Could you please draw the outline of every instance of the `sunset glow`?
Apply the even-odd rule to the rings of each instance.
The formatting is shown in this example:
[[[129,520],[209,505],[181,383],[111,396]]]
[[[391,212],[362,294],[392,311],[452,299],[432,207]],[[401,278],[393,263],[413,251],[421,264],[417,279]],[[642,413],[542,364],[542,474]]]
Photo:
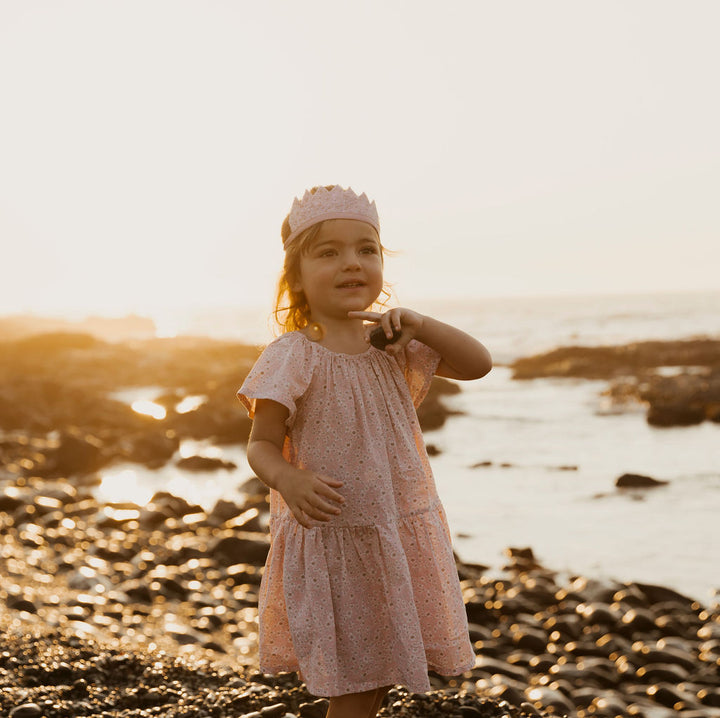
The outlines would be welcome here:
[[[0,7],[0,87],[5,102],[0,121],[0,239],[8,263],[28,270],[6,274],[0,313],[29,311],[74,317],[136,313],[155,318],[160,336],[174,336],[192,312],[217,307],[255,308],[266,316],[282,260],[279,229],[293,197],[315,183],[340,182],[368,192],[378,203],[384,243],[400,253],[388,260],[385,272],[403,303],[417,298],[713,290],[720,257],[720,219],[715,207],[720,184],[720,100],[712,88],[720,57],[715,31],[720,22],[718,4],[635,1],[616,5],[459,2],[442,8],[426,2],[409,6],[372,2],[354,8],[350,25],[341,6],[326,0],[304,3],[97,2],[74,0],[61,3],[4,2]]]

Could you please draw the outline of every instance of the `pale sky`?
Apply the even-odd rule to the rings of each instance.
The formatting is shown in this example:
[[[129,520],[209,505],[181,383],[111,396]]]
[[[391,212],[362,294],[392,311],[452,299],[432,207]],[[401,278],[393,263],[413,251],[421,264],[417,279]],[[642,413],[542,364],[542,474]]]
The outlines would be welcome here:
[[[0,237],[3,263],[0,312],[151,314],[175,309],[269,304],[283,257],[278,229],[294,197],[313,184],[347,184],[377,200],[384,243],[400,253],[387,262],[386,273],[404,304],[413,298],[703,290],[720,288],[720,92],[720,3],[713,0],[415,1],[266,0],[262,2],[203,0],[0,0]]]

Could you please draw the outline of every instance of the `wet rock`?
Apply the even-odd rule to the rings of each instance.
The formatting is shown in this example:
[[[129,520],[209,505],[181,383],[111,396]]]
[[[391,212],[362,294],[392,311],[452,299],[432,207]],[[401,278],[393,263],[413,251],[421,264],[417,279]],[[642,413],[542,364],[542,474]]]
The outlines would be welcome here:
[[[536,686],[525,691],[528,701],[538,707],[550,708],[555,712],[562,714],[568,714],[574,711],[574,706],[568,698],[560,691],[549,687],[541,686]]]
[[[704,407],[687,406],[679,404],[654,404],[649,407],[647,414],[647,420],[648,424],[658,427],[689,426],[700,424],[706,419],[706,411]]]
[[[440,377],[433,377],[428,393],[418,408],[417,412],[420,425],[423,431],[429,431],[437,429],[444,425],[447,418],[452,415],[457,415],[459,412],[448,409],[441,399],[442,396],[455,394],[460,391],[460,387],[455,383]]]
[[[289,709],[289,707],[283,703],[278,703],[272,705],[263,707],[260,711],[260,715],[263,718],[283,718]]]
[[[155,430],[149,430],[131,437],[127,437],[121,444],[123,458],[129,461],[143,464],[150,468],[159,468],[168,462],[179,448],[179,438],[174,432],[159,429]]]
[[[183,458],[177,461],[176,464],[179,468],[190,471],[210,471],[220,469],[234,469],[238,467],[233,461],[227,461],[217,458],[196,455]]]
[[[663,602],[670,602],[688,608],[692,609],[693,604],[697,605],[696,601],[668,587],[636,582],[632,585],[636,587],[647,599],[650,603],[655,604]]]
[[[0,495],[0,511],[8,513],[12,513],[17,509],[25,504],[26,502],[22,497],[19,491],[14,487],[7,487]]]
[[[35,703],[26,703],[15,707],[9,712],[9,718],[41,718],[43,714],[41,707]]]
[[[541,715],[537,710],[534,705],[526,701],[524,701],[519,704],[520,709],[530,716],[539,716]]]
[[[669,484],[669,481],[658,480],[648,476],[626,473],[616,479],[615,486],[622,489],[629,488],[652,488]]]
[[[160,491],[155,493],[152,497],[149,506],[154,510],[169,513],[171,517],[181,517],[190,514],[200,513],[203,512],[202,507],[196,504],[191,504],[183,498],[164,491]]]
[[[720,367],[720,340],[706,339],[637,342],[624,345],[592,347],[563,347],[541,354],[516,360],[512,365],[514,378],[523,379],[560,376],[593,379],[610,378],[614,376],[634,376],[647,369],[672,366],[683,367]]]
[[[442,452],[438,446],[434,444],[426,444],[426,450],[427,454],[432,457],[440,455]]]
[[[8,608],[17,611],[24,611],[33,614],[37,612],[37,607],[33,601],[23,595],[9,595],[6,601]]]
[[[223,523],[238,516],[243,512],[243,508],[235,502],[223,499],[219,499],[215,504],[213,508],[208,515],[208,518],[212,520],[216,520],[220,523]]]
[[[544,354],[520,359],[513,364],[513,378],[522,379],[554,376],[612,380],[611,387],[604,393],[619,405],[627,405],[631,402],[641,402],[648,405],[647,420],[651,425],[660,427],[693,425],[708,420],[717,422],[720,418],[720,340],[701,339],[682,341],[655,341],[608,347],[563,347]],[[661,367],[678,367],[677,373],[670,377],[658,371]]]
[[[265,534],[241,533],[237,532],[233,534],[222,536],[209,549],[208,554],[224,566],[231,566],[235,564],[246,563],[257,565],[264,565],[269,549],[269,539]]]
[[[60,437],[60,444],[55,450],[48,453],[46,466],[44,472],[68,476],[93,472],[100,468],[104,463],[102,452],[103,442],[90,434],[82,434],[76,430],[72,432],[63,432]]]

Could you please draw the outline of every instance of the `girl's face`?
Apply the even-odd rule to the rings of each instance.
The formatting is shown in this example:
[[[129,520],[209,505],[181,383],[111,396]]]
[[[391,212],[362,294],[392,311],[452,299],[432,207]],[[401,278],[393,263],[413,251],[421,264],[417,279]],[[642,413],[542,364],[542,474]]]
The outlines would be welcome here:
[[[326,220],[310,246],[301,256],[298,280],[292,290],[304,292],[313,320],[321,322],[325,319],[346,319],[349,311],[362,311],[370,307],[380,294],[383,284],[383,263],[378,234],[372,226],[362,221],[347,219]]]

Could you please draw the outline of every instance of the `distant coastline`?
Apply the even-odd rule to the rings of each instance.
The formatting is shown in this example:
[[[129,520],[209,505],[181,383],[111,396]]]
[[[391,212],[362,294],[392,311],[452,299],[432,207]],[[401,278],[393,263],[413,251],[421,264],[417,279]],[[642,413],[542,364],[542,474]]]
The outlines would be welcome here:
[[[32,335],[60,332],[71,333],[86,333],[107,341],[122,341],[130,339],[147,339],[156,336],[157,328],[153,319],[133,314],[122,317],[89,316],[81,320],[72,320],[60,317],[42,316],[28,313],[4,316],[0,317],[0,341],[12,341],[25,338]]]

